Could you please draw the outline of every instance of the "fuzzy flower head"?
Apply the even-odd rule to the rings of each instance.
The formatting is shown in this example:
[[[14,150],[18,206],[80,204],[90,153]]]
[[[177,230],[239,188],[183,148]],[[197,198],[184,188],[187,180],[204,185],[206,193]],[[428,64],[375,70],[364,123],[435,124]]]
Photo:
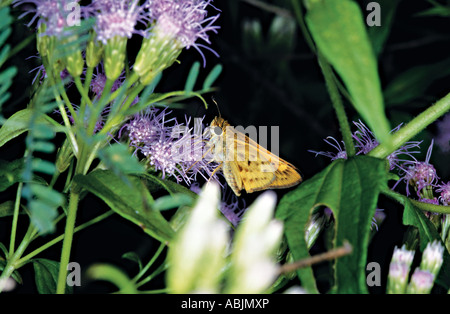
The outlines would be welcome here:
[[[333,137],[330,136],[323,140],[331,146],[337,150],[337,152],[330,152],[318,151],[308,150],[309,152],[317,154],[316,155],[316,156],[321,155],[330,158],[332,162],[333,161],[337,159],[347,159],[347,155],[344,142],[342,142],[342,147],[341,144]]]
[[[159,73],[174,63],[181,52],[183,48],[188,48],[193,47],[202,55],[204,66],[207,61],[200,48],[206,48],[218,56],[212,49],[205,45],[197,42],[199,38],[209,44],[210,42],[207,33],[212,32],[217,33],[218,26],[212,25],[220,15],[208,17],[206,7],[211,4],[211,0],[149,0],[146,5],[149,11],[149,17],[152,25],[149,31],[149,35],[144,38],[133,68],[135,72],[139,75],[141,83],[145,85],[150,84]]]
[[[422,259],[420,267],[423,270],[427,270],[436,277],[443,263],[443,258],[444,248],[439,241],[436,240],[431,243],[428,243],[423,253]]]
[[[60,38],[68,34],[63,32],[65,27],[72,25],[71,15],[76,16],[72,12],[77,9],[79,0],[14,0],[14,6],[28,3],[30,4],[34,4],[35,7],[26,7],[26,11],[18,18],[21,18],[31,13],[34,15],[28,24],[29,27],[38,19],[37,25],[39,28],[42,24],[46,25],[46,29],[43,35],[56,36]]]
[[[356,142],[355,148],[358,150],[357,154],[367,154],[377,146],[379,145],[379,143],[375,138],[374,133],[364,124],[359,120],[358,122],[353,122],[353,123],[357,128],[358,130],[354,132],[352,136],[353,138]]]
[[[363,154],[367,154],[380,144],[376,139],[374,133],[363,123],[360,121],[352,123],[358,128],[352,135],[352,137],[355,142],[355,147],[357,151],[357,155]],[[406,156],[415,160],[413,154],[420,152],[414,149],[418,149],[421,142],[412,141],[410,142],[406,142],[402,147],[390,154],[387,158],[390,166],[390,170],[396,169],[404,170],[403,165],[406,162],[410,159],[404,159]],[[314,151],[310,150],[308,151],[316,154],[316,156],[321,155],[330,158],[332,162],[337,159],[347,159],[347,154],[345,148],[344,142],[340,142],[332,137],[327,137],[324,141],[335,149],[337,152]],[[391,130],[391,133],[398,131],[402,124]]]
[[[410,270],[409,266],[403,263],[397,262],[391,262],[389,266],[388,280],[387,289],[387,293],[392,294],[400,294],[405,292],[406,287],[408,278],[409,270]]]
[[[440,193],[439,199],[442,203],[442,204],[446,206],[450,205],[450,181],[444,184],[443,182],[440,186],[439,184],[437,190],[435,191]]]
[[[409,167],[404,171],[405,173],[403,177],[398,181],[404,180],[407,184],[407,195],[410,195],[409,189],[409,185],[413,186],[416,190],[419,197],[420,197],[420,194],[424,188],[431,187],[435,186],[439,178],[437,174],[436,170],[433,165],[429,163],[430,159],[434,141],[432,141],[427,152],[426,158],[424,162],[409,162],[404,164],[409,164]]]
[[[429,271],[423,270],[416,268],[411,278],[410,284],[408,285],[407,292],[409,294],[429,294],[433,286],[435,276],[431,273]]]
[[[139,34],[143,35],[144,33],[135,29],[135,26],[139,23],[145,23],[147,20],[144,10],[144,6],[140,6],[138,0],[129,1],[113,0],[95,0],[92,4],[91,12],[96,18],[96,25],[93,27],[97,35],[97,40],[106,45],[109,39],[116,37],[131,38],[133,34]]]
[[[160,110],[153,108],[145,113],[137,115],[131,120],[121,129],[120,134],[125,130],[127,131],[131,146],[136,148],[136,152],[139,152],[147,158],[148,164],[156,170],[162,172],[162,177],[174,177],[179,182],[183,181],[189,185],[196,181],[199,174],[206,179],[215,178],[215,171],[218,165],[205,159],[205,141],[202,141],[202,135],[201,131],[203,119],[196,119],[195,124],[193,128],[189,128],[190,118],[186,118],[186,122],[180,125],[175,118],[168,119],[170,112],[166,109]]]
[[[194,47],[201,53],[200,48],[208,48],[201,44],[195,42],[200,39],[207,43],[210,44],[209,38],[207,33],[212,32],[216,33],[219,27],[212,24],[218,19],[219,15],[207,17],[208,13],[206,9],[210,4],[212,0],[150,0],[148,6],[151,20],[154,21],[154,28],[152,33],[171,38],[175,38],[182,48],[187,48]]]

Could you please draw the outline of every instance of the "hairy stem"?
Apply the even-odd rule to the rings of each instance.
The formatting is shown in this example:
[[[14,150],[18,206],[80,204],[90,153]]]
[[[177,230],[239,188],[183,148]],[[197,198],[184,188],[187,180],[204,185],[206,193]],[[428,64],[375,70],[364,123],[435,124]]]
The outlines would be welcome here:
[[[351,131],[350,127],[341,97],[337,86],[334,79],[331,67],[321,55],[320,52],[318,55],[319,61],[325,80],[328,91],[334,108],[337,116],[346,150],[348,157],[352,157],[356,154]]]
[[[450,93],[428,108],[391,136],[392,140],[391,145],[386,145],[382,143],[373,149],[368,155],[374,157],[381,158],[385,158],[415,136],[440,117],[450,110]]]

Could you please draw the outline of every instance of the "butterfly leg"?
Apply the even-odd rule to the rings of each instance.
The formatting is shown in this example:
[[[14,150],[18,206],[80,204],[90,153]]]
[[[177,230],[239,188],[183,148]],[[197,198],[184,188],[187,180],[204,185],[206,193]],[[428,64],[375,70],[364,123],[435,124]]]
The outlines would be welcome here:
[[[210,177],[208,181],[208,182],[212,179],[216,172],[222,168],[223,164],[223,162],[221,163],[215,168]]]

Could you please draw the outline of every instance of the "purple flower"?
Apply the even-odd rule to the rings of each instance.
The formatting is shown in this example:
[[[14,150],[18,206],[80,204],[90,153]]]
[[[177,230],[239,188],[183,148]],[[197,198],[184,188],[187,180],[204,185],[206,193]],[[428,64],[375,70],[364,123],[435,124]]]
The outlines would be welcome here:
[[[362,154],[367,154],[380,144],[376,139],[372,131],[359,120],[358,122],[353,122],[357,129],[352,135],[352,136],[356,143],[355,147],[357,150],[357,155]],[[412,154],[418,153],[421,151],[411,151],[411,149],[418,148],[421,142],[413,141],[407,142],[397,150],[390,154],[387,158],[390,165],[390,170],[396,169],[404,170],[402,163],[409,161],[405,159],[401,159],[399,155],[405,155],[415,160],[414,156]],[[340,143],[333,137],[327,137],[324,141],[338,151],[334,152],[315,151],[309,150],[309,152],[328,157],[333,161],[337,159],[347,159],[347,155],[344,142]],[[391,130],[391,133],[398,131],[402,124]]]
[[[315,153],[317,158],[318,155],[321,155],[330,158],[332,162],[333,161],[337,159],[347,159],[347,155],[344,142],[342,142],[342,147],[341,144],[333,137],[330,136],[323,140],[328,144],[333,147],[338,151],[336,152],[330,152],[318,151],[308,150],[308,152]],[[334,143],[330,141],[328,140],[332,140]]]
[[[247,208],[246,207],[245,201],[243,201],[241,206],[240,200],[234,193],[234,192],[226,186],[222,194],[223,195],[222,200],[220,204],[220,210],[222,213],[233,226],[236,228]]]
[[[373,218],[372,217],[371,228],[372,231],[374,227],[378,232],[378,224],[381,224],[384,220],[386,216],[383,209],[379,209],[377,208]]]
[[[210,48],[197,42],[198,38],[209,44],[210,44],[209,38],[207,32],[212,32],[216,33],[220,26],[213,26],[214,22],[218,19],[219,15],[208,17],[206,8],[211,4],[211,0],[149,0],[148,4],[150,19],[155,23],[151,33],[178,39],[177,40],[183,49],[193,47],[201,54],[205,63],[205,58],[200,48],[208,49],[216,55],[218,54]]]
[[[353,138],[356,142],[355,148],[358,150],[357,154],[367,154],[377,146],[379,145],[379,142],[376,140],[374,135],[372,131],[359,120],[359,122],[353,122],[353,123],[358,129],[358,130],[354,132],[352,136]]]
[[[217,180],[214,172],[218,165],[212,162],[207,162],[205,151],[205,142],[202,138],[201,128],[203,119],[196,120],[196,126],[189,128],[190,118],[186,118],[185,124],[179,124],[175,118],[167,119],[168,113],[167,108],[162,110],[151,108],[147,112],[137,115],[131,120],[120,130],[119,135],[126,129],[130,140],[130,146],[135,147],[137,152],[141,153],[147,158],[149,165],[153,167],[156,171],[162,171],[162,178],[173,177],[179,182],[183,181],[189,185],[196,181],[199,174],[209,181],[210,178]]]
[[[439,178],[437,174],[436,170],[433,165],[429,163],[432,151],[434,141],[432,141],[428,149],[425,161],[424,162],[412,161],[406,162],[405,165],[409,163],[409,167],[404,169],[404,176],[400,178],[398,182],[395,184],[394,188],[400,181],[404,181],[407,185],[406,190],[408,196],[410,195],[409,188],[409,184],[415,187],[418,196],[421,197],[420,193],[421,193],[424,188],[431,187],[435,187],[436,183]]]
[[[97,40],[106,45],[108,40],[115,37],[131,38],[133,34],[145,35],[145,32],[141,30],[136,30],[135,27],[138,23],[146,23],[148,18],[144,10],[145,4],[140,6],[139,4],[139,0],[126,1],[118,0],[94,0],[89,9],[89,15],[96,17],[96,23],[94,29],[97,35]]]
[[[432,198],[433,199],[419,197],[419,201],[425,203],[436,205],[439,205],[439,201],[436,197]]]
[[[72,8],[72,5],[79,2],[79,0],[17,0],[13,2],[15,7],[16,6],[28,3],[35,5],[35,8],[28,8],[28,10],[18,17],[21,18],[31,13],[35,14],[27,25],[30,26],[38,19],[38,28],[42,23],[46,24],[46,29],[44,33],[45,35],[54,36],[61,38],[66,36],[69,34],[63,33],[64,29],[67,25],[68,20],[68,16],[72,11],[67,8]]]
[[[450,150],[450,114],[446,114],[443,119],[442,121],[437,122],[438,134],[436,140],[437,145],[440,147],[443,152],[449,152]]]
[[[450,203],[450,181],[445,184],[443,183],[437,186],[436,192],[439,192],[440,194],[439,199],[442,203],[443,205],[448,206]]]

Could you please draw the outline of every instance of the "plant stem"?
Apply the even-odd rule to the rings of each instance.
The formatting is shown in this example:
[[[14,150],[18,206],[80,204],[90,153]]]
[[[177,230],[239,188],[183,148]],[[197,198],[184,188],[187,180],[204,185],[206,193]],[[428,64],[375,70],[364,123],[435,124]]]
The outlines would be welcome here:
[[[10,277],[17,268],[17,262],[20,258],[23,253],[28,246],[31,241],[31,234],[33,233],[34,229],[34,228],[30,222],[27,232],[24,237],[21,243],[13,255],[8,257],[7,263],[3,270],[3,271],[0,277],[0,283]],[[0,285],[0,293],[2,289]]]
[[[66,286],[67,268],[70,258],[75,223],[77,210],[78,206],[79,198],[80,197],[78,188],[74,184],[71,189],[68,212],[67,217],[63,243],[61,255],[60,266],[58,276],[56,294],[64,294]]]
[[[316,52],[316,48],[312,39],[309,33],[305,23],[304,21],[303,14],[300,2],[299,0],[291,0],[291,4],[292,4],[297,21],[298,24],[308,45],[313,52]]]
[[[12,223],[11,236],[10,241],[9,256],[11,256],[14,254],[15,246],[16,233],[17,229],[18,219],[20,206],[20,202],[23,185],[23,182],[19,182],[18,186],[14,208],[13,219]]]
[[[147,264],[136,276],[133,280],[133,282],[137,282],[148,270],[153,264],[160,255],[165,247],[165,244],[163,243],[162,242],[160,246],[152,258]]]
[[[18,268],[24,264],[29,260],[40,253],[45,250],[64,239],[64,234],[62,234],[38,248],[28,254],[19,260],[17,262]],[[91,220],[80,225],[74,229],[74,233],[75,233],[84,229],[111,216],[114,212],[111,210],[109,211],[96,217]]]
[[[421,202],[416,200],[410,199],[406,196],[386,188],[386,189],[382,190],[382,193],[387,196],[393,199],[402,204],[404,204],[405,200],[406,200],[410,201],[413,205],[423,211],[427,211],[435,213],[448,214],[450,214],[450,206],[444,206],[427,203]]]
[[[343,103],[333,76],[332,70],[330,66],[320,53],[318,53],[318,58],[325,80],[330,97],[337,116],[346,150],[348,157],[352,157],[356,154],[351,131],[350,127],[345,111]]]
[[[374,157],[381,158],[385,158],[415,136],[440,117],[450,110],[450,93],[449,93],[420,114],[391,136],[392,140],[391,145],[389,146],[382,143],[373,149],[368,155]]]

